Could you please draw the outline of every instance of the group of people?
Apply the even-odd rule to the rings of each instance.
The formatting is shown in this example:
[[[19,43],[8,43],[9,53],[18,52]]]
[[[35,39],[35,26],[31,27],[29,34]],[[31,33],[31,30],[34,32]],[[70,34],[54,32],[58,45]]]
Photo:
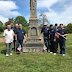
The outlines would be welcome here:
[[[25,36],[27,40],[27,35],[25,30],[23,29],[22,28],[22,24],[18,24],[20,25],[16,24],[14,29],[13,26],[13,22],[11,22],[10,25],[7,25],[6,29],[5,29],[3,34],[4,42],[6,45],[6,56],[12,55],[12,44],[14,41],[14,48],[17,52],[18,51],[17,48],[18,48],[20,43],[21,47],[21,53],[23,53],[23,44],[24,36]]]
[[[45,46],[47,47],[47,52],[53,53],[55,56],[58,50],[58,42],[60,46],[60,54],[63,54],[64,57],[66,53],[65,40],[66,42],[66,37],[68,34],[68,32],[65,28],[64,30],[63,24],[60,24],[60,28],[59,29],[57,24],[56,23],[54,28],[52,24],[51,24],[49,28],[48,26],[47,28],[47,23],[45,23],[44,26],[44,28],[42,28],[40,38],[40,40],[43,32]],[[13,22],[11,22],[10,25],[7,25],[6,29],[5,29],[3,34],[4,42],[6,45],[6,56],[12,55],[12,44],[14,41],[14,48],[17,52],[18,51],[17,48],[18,48],[20,43],[21,47],[21,53],[23,53],[23,41],[25,36],[27,40],[28,39],[27,36],[26,32],[23,28],[22,30],[22,24],[18,24],[20,25],[16,24],[14,29],[13,26]]]
[[[66,46],[65,45],[66,37],[68,34],[68,32],[65,28],[64,30],[63,24],[60,24],[60,28],[58,28],[58,24],[54,24],[56,25],[54,27],[51,23],[50,27],[47,27],[47,23],[44,24],[44,29],[43,27],[41,31],[40,40],[42,38],[42,34],[43,32],[45,46],[47,47],[47,52],[50,52],[52,55],[52,52],[55,56],[57,52],[58,54],[58,42],[60,46],[60,55],[61,53],[64,57],[66,53]]]

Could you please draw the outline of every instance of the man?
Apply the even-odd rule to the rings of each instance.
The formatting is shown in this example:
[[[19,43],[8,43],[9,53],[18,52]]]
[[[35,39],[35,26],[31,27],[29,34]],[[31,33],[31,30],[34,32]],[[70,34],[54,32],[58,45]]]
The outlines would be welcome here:
[[[60,42],[60,54],[63,54],[64,57],[66,53],[65,41],[66,41],[65,37],[68,35],[68,31],[67,30],[63,28],[63,24],[60,24],[60,28],[61,28],[59,33],[61,34],[60,37],[59,44]]]
[[[47,52],[50,52],[49,41],[49,27],[47,27],[47,23],[45,23],[44,26],[44,28],[42,28],[40,38],[41,40],[42,34],[43,33],[45,46],[47,47]]]
[[[17,34],[16,33],[18,29],[18,24],[16,24],[14,30],[15,35],[14,38],[14,48],[16,52],[17,42]]]
[[[60,29],[58,28],[58,24],[55,24],[56,33],[57,31],[59,34]],[[58,51],[58,48],[59,38],[56,37],[57,49]]]
[[[13,22],[10,22],[11,28],[13,30],[14,30],[13,26]],[[7,27],[6,28],[7,30]]]
[[[16,33],[17,35],[17,47],[19,47],[19,42],[21,46],[21,54],[23,51],[23,43],[24,37],[25,35],[27,40],[27,35],[25,30],[21,28],[23,27],[21,26],[23,25],[19,24],[19,28]]]
[[[12,55],[12,45],[14,34],[13,30],[12,30],[10,25],[8,25],[6,31],[5,29],[3,34],[4,42],[6,45],[6,56],[9,56],[9,54]]]
[[[56,40],[56,37],[55,36],[56,30],[51,23],[50,28],[50,53],[54,53],[55,56],[57,52]]]

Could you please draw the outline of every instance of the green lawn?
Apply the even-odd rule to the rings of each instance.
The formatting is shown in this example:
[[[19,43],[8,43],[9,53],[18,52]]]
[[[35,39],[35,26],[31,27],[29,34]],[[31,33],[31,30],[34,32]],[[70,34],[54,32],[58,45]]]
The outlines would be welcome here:
[[[68,39],[66,42],[66,55],[64,58],[62,55],[58,54],[55,56],[49,53],[34,54],[27,53],[21,54],[15,54],[13,51],[13,56],[6,57],[5,54],[5,47],[4,43],[0,43],[0,72],[72,72],[72,34],[69,34]]]
[[[3,33],[1,33],[0,36],[0,38],[3,38]]]

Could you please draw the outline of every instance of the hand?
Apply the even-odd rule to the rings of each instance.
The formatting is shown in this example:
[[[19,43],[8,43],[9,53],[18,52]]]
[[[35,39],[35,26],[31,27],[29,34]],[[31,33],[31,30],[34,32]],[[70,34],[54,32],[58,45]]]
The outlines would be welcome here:
[[[54,39],[54,42],[56,42],[56,39]]]
[[[26,37],[26,40],[28,40],[28,37]]]
[[[3,42],[6,44],[6,41]]]
[[[41,36],[40,39],[41,41]]]
[[[64,35],[60,35],[63,37],[64,37]]]

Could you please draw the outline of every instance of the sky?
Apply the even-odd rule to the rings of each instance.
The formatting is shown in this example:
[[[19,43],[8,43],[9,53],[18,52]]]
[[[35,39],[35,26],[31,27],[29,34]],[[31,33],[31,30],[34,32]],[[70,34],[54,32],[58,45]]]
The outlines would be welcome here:
[[[52,24],[59,23],[57,24],[63,23],[65,25],[69,24],[67,23],[72,23],[72,0],[37,0],[37,16],[39,19],[40,12],[44,12],[46,15],[51,24]],[[16,18],[18,16],[24,16],[29,23],[30,13],[30,0],[0,0],[0,22],[1,20],[4,24],[7,20],[8,22],[8,18]]]

